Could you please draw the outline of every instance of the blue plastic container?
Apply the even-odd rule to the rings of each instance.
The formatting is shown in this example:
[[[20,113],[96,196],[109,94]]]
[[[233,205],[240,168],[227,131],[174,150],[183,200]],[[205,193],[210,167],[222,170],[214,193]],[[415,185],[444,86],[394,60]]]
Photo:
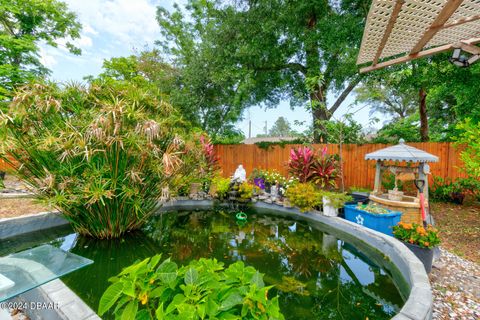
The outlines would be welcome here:
[[[388,210],[390,212],[386,214],[376,214],[357,209],[355,205],[345,205],[344,211],[346,220],[353,222],[383,233],[388,235],[393,236],[393,226],[397,225],[400,221],[402,213],[398,211],[394,211]]]

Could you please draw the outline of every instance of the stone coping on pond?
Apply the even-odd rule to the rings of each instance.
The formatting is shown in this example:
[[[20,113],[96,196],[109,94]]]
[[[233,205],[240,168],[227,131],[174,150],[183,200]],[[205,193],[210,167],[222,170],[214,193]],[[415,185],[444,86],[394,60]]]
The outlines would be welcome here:
[[[51,212],[42,212],[34,214],[25,215],[17,217],[9,218],[0,218],[0,240],[23,234],[36,231],[47,229],[54,227],[68,224],[68,221],[63,218],[61,214],[57,211],[53,211]]]
[[[391,261],[401,274],[409,289],[408,297],[400,312],[391,319],[398,320],[430,320],[432,316],[432,293],[428,277],[421,262],[416,257],[404,244],[394,238],[338,217],[326,217],[317,211],[302,213],[297,208],[287,208],[274,204],[269,204],[262,202],[256,202],[251,205],[257,209],[266,210],[270,213],[302,220],[321,225],[340,235],[342,239],[354,242],[362,250],[370,251],[375,250],[381,253],[384,257]],[[6,238],[28,232],[36,231],[69,223],[57,212],[49,212],[15,218],[0,219],[0,239]],[[85,307],[89,309],[84,302],[59,280],[55,280],[34,290],[33,292],[39,291],[51,301],[55,302],[64,295],[55,292],[64,292],[66,297],[73,298],[69,303],[63,303],[73,310],[81,310]],[[181,209],[208,209],[213,207],[215,202],[211,200],[180,200],[163,204],[159,212],[171,211]],[[65,319],[100,319],[94,314],[84,318],[75,317],[75,311],[70,316],[58,313]],[[3,236],[4,231],[8,232],[9,236]]]

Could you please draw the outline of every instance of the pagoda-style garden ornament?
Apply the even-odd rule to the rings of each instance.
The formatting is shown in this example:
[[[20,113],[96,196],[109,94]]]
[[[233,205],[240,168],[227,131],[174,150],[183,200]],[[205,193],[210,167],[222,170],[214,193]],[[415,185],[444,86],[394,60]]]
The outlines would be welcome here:
[[[421,224],[426,217],[426,213],[428,210],[428,174],[430,173],[429,162],[439,162],[438,157],[421,150],[405,144],[402,138],[399,144],[364,155],[366,160],[376,160],[376,169],[374,189],[369,198],[371,202],[387,209],[402,212],[401,221],[407,223],[414,223]],[[407,195],[397,189],[397,181],[408,181],[413,180],[418,189],[417,196]],[[382,191],[382,172],[387,170],[395,175],[395,186],[392,190]],[[406,165],[399,165],[406,162]],[[422,219],[422,210],[424,216]]]

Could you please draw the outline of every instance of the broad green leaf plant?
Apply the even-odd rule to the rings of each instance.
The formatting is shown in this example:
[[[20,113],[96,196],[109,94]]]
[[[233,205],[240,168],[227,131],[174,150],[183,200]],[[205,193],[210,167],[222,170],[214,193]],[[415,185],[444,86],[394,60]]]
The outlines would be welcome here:
[[[108,312],[112,312],[117,319],[239,319],[280,320],[284,318],[279,309],[278,297],[268,298],[268,292],[271,287],[265,286],[262,275],[253,267],[245,266],[243,262],[239,261],[225,268],[223,263],[219,262],[215,259],[202,259],[192,261],[189,265],[178,267],[176,263],[168,259],[161,261],[161,255],[157,255],[125,268],[120,274],[110,279],[111,284],[104,293],[100,300],[98,312],[101,317]]]

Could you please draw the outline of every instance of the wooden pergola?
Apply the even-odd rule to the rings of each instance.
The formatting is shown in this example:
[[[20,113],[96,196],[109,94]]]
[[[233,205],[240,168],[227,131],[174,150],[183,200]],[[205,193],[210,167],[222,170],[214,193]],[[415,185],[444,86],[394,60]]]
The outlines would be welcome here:
[[[474,45],[480,42],[480,0],[373,0],[367,19],[357,64],[362,65],[369,63],[371,64],[360,69],[361,74],[375,70],[458,48],[473,55],[480,55],[480,48]]]

